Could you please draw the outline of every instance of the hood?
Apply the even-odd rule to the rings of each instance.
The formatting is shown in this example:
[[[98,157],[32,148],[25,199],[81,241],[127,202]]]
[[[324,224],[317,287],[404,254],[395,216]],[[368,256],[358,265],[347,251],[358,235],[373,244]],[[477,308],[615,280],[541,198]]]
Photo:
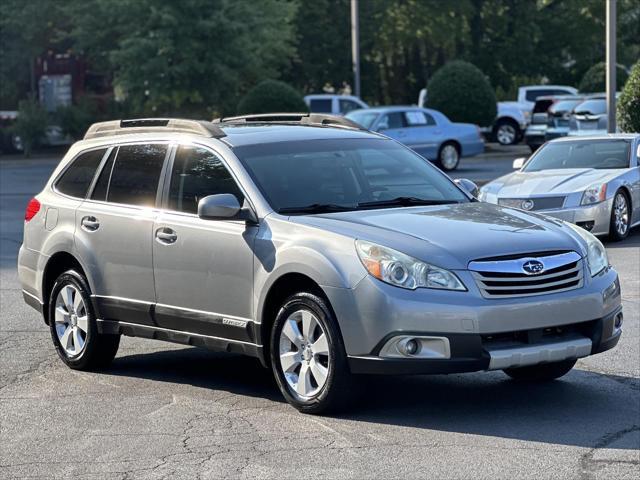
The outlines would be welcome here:
[[[553,169],[534,172],[516,172],[509,174],[494,181],[485,188],[501,198],[520,198],[553,194],[566,195],[576,192],[581,192],[593,184],[605,183],[620,174],[620,170],[610,169]]]
[[[581,245],[571,233],[571,229],[557,220],[518,210],[480,202],[435,206],[385,209],[291,217],[290,221],[377,243],[397,250],[440,267],[451,269],[466,269],[469,262],[478,259],[506,255],[556,250],[574,250],[583,253]]]

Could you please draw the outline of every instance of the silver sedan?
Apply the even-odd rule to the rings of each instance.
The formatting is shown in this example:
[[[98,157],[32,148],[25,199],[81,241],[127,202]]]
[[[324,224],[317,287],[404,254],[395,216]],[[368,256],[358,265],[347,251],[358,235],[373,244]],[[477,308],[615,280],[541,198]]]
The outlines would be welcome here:
[[[632,227],[640,224],[640,134],[612,134],[574,138],[562,138],[546,143],[528,160],[516,159],[513,165],[517,171],[499,178],[482,187],[479,194],[479,200],[528,211],[534,211],[574,223],[597,235],[608,235],[613,240],[625,239]]]

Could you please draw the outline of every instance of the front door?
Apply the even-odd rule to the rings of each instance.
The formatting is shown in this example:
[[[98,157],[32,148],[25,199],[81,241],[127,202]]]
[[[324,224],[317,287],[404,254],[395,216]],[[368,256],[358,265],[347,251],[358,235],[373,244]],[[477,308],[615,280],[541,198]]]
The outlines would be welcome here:
[[[193,145],[179,145],[169,174],[163,210],[154,225],[153,255],[157,302],[155,316],[159,327],[217,337],[253,342],[252,302],[253,244],[258,228],[238,220],[205,220],[197,216],[197,201],[208,195],[226,193],[234,194],[242,205],[244,195],[218,155],[207,148]]]

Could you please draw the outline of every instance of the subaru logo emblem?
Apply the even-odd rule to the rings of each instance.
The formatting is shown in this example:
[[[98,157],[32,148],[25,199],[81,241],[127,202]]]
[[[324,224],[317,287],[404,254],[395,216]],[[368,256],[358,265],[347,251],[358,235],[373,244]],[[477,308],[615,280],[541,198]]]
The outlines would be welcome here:
[[[536,275],[542,273],[545,269],[544,265],[541,261],[535,260],[527,260],[522,266],[523,271],[528,275]]]
[[[534,206],[534,201],[529,199],[527,199],[522,201],[521,206],[523,210],[531,210]]]

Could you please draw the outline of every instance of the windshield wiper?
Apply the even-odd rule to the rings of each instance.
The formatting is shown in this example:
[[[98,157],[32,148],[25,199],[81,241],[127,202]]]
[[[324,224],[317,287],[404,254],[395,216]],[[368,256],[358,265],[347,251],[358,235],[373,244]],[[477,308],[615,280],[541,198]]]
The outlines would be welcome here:
[[[450,200],[436,200],[424,199],[416,197],[411,197],[402,196],[391,199],[358,203],[357,208],[368,208],[390,206],[409,206],[432,205],[440,205],[458,203],[458,201]]]
[[[339,212],[350,211],[357,208],[354,206],[349,206],[334,204],[326,204],[316,203],[310,205],[294,207],[286,207],[278,209],[278,213],[282,214],[293,213],[324,213]]]

